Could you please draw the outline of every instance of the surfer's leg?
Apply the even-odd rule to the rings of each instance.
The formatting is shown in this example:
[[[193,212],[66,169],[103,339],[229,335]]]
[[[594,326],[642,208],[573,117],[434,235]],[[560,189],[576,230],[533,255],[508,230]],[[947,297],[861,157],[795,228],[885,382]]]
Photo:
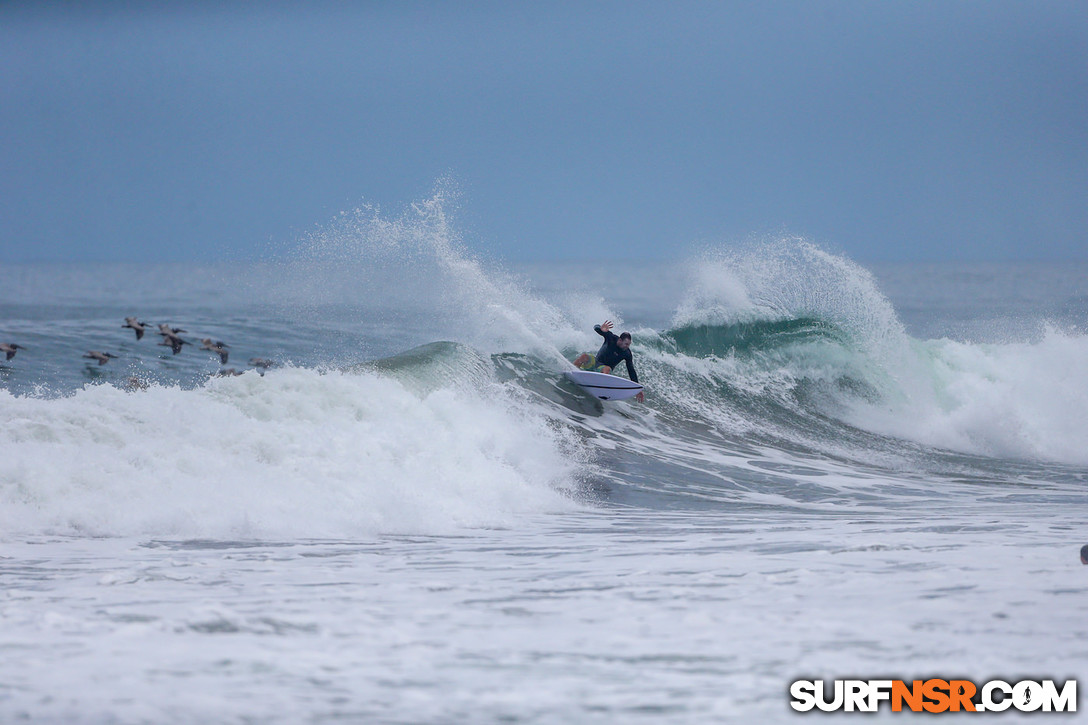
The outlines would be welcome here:
[[[583,360],[582,364],[578,366],[581,370],[590,371],[596,371],[598,367],[595,355],[586,353],[582,356]]]
[[[599,367],[599,371],[604,374],[611,374],[612,367],[606,365],[602,365],[600,366]]]
[[[590,357],[588,353],[583,353],[573,361],[573,366],[580,368],[588,362]]]

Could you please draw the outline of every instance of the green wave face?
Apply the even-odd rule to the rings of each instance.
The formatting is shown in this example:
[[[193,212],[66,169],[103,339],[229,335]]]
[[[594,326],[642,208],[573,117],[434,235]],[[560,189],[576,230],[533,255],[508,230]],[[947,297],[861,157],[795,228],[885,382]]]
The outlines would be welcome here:
[[[846,336],[832,324],[813,318],[801,318],[770,321],[757,321],[724,325],[689,325],[673,329],[664,333],[661,338],[666,344],[670,343],[676,352],[695,357],[722,357],[733,354],[742,354],[781,347],[787,345],[819,339],[842,343]]]
[[[562,377],[562,365],[553,356],[506,352],[485,355],[469,345],[446,341],[427,344],[365,366],[391,376],[423,395],[443,387],[486,389],[491,385],[522,396],[521,405],[543,406],[563,424],[580,425],[581,416],[600,417],[613,410],[637,417],[652,412],[668,442],[690,441],[694,434],[705,444],[725,451],[765,444],[797,450],[819,450],[819,440],[841,440],[856,434],[834,418],[834,411],[851,399],[879,400],[879,369],[845,333],[829,323],[813,318],[745,322],[729,325],[691,325],[663,332],[641,331],[634,346],[636,365],[647,386],[648,399],[644,406],[602,404]],[[578,351],[566,350],[562,355],[569,360]]]

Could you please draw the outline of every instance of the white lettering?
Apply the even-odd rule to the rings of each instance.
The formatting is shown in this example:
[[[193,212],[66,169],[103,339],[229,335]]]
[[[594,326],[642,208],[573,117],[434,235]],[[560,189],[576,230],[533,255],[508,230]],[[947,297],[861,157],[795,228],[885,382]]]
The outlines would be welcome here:
[[[829,702],[826,700],[825,685],[824,681],[820,680],[816,682],[818,686],[818,692],[816,705],[821,710],[827,712],[832,712],[842,707],[844,699],[844,694],[843,681],[839,680],[834,681],[833,689],[834,695],[833,700]]]
[[[868,702],[868,712],[874,712],[878,711],[880,701],[885,700],[890,701],[891,689],[894,681],[888,680],[869,680],[870,688]]]
[[[1039,684],[1031,681],[1021,681],[1014,686],[1012,699],[1015,707],[1022,712],[1031,712],[1039,709],[1042,705],[1042,689]]]
[[[867,698],[868,686],[866,681],[858,680],[849,680],[845,682],[845,711],[849,712],[858,711],[867,711]]]
[[[790,690],[791,695],[794,699],[790,702],[792,708],[798,711],[805,712],[810,711],[816,704],[815,689],[815,684],[811,681],[805,681],[799,680],[792,684]]]
[[[1054,681],[1050,680],[1043,680],[1042,685],[1044,703],[1043,710],[1048,712],[1052,711],[1063,712],[1076,712],[1077,681],[1073,680],[1067,681],[1059,694]]]
[[[1012,699],[1013,688],[1009,683],[998,680],[994,680],[989,682],[983,686],[981,693],[981,698],[985,711],[994,711],[999,712],[1007,710],[1012,704]],[[1003,693],[1003,698],[999,703],[993,699],[993,691],[999,691]]]

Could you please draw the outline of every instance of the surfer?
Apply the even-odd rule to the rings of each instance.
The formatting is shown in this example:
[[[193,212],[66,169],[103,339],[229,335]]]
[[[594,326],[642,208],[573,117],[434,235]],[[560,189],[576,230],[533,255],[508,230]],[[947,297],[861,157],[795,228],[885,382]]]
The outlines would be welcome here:
[[[609,319],[601,324],[594,326],[593,330],[604,338],[604,343],[595,356],[588,353],[582,353],[573,362],[574,366],[583,370],[611,374],[616,365],[622,360],[626,363],[628,375],[632,382],[639,383],[638,377],[634,367],[630,347],[632,339],[630,333],[624,332],[618,336],[611,332],[613,324]],[[639,392],[635,399],[642,403],[644,399],[643,393]]]
[[[1088,565],[1088,543],[1081,548],[1080,555],[1081,564]]]

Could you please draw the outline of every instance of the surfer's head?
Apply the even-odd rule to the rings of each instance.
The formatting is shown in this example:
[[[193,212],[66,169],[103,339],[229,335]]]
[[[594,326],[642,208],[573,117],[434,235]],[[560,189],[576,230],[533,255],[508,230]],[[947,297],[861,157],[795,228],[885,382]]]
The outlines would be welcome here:
[[[632,338],[629,332],[622,332],[619,336],[617,344],[618,348],[626,350],[630,347]]]
[[[1088,565],[1088,543],[1081,548],[1080,553],[1080,559],[1082,564]]]

